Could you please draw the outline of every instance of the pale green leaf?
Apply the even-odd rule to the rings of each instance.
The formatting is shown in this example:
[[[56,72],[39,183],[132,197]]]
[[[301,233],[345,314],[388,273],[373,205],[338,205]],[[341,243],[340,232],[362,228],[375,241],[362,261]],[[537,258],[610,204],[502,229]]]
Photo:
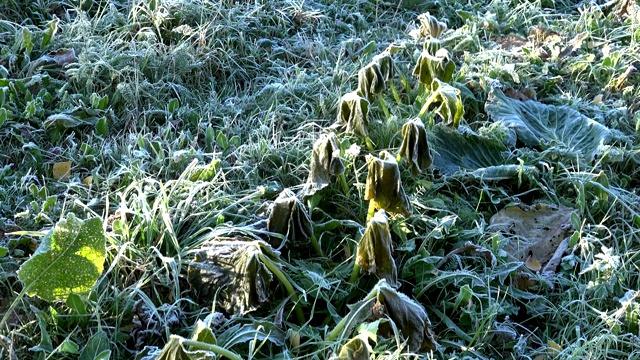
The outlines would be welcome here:
[[[394,156],[386,151],[382,151],[379,158],[371,155],[367,155],[368,171],[365,187],[365,193],[364,200],[372,200],[377,209],[383,209],[392,214],[398,214],[406,217],[410,215],[412,211],[410,203],[402,185],[399,168]]]
[[[314,144],[311,156],[311,160],[308,179],[303,192],[303,196],[311,196],[316,192],[326,187],[330,184],[332,177],[343,173],[345,169],[342,159],[340,157],[340,151],[335,134],[331,132],[326,134],[322,134]]]
[[[566,106],[547,105],[533,100],[521,101],[506,97],[501,91],[496,89],[492,94],[492,99],[486,103],[486,112],[496,122],[502,122],[508,127],[515,131],[518,141],[529,147],[545,150],[553,147],[562,152],[568,152],[576,155],[587,161],[591,161],[601,148],[603,144],[609,141],[612,135],[610,130],[603,125],[583,115],[579,112]]]
[[[95,283],[102,273],[106,253],[105,246],[105,237],[102,226],[102,221],[98,218],[79,220],[73,213],[69,213],[66,219],[59,221],[55,227],[44,236],[40,245],[31,258],[23,264],[18,272],[19,279],[24,283],[27,294],[33,296],[37,296],[49,301],[64,299],[68,294],[88,291]]]
[[[108,359],[110,355],[110,347],[109,340],[107,334],[103,331],[99,331],[92,335],[89,339],[87,343],[79,356],[79,360],[92,360],[99,359],[102,354],[102,357]],[[109,355],[104,354],[105,352],[109,352]]]

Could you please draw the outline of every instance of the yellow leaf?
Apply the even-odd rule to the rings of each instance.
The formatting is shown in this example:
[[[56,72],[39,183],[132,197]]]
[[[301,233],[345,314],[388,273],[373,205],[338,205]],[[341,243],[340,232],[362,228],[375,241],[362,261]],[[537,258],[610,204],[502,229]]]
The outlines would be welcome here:
[[[58,162],[60,163],[55,163],[53,166],[53,171],[52,169],[53,177],[54,179],[59,180],[65,178],[69,176],[70,170],[72,163],[70,162]]]
[[[603,101],[603,95],[601,94],[599,94],[594,97],[593,102],[594,105],[600,105]]]
[[[537,272],[541,270],[542,266],[538,260],[531,256],[529,256],[526,261],[525,263],[526,267],[530,269],[532,271]]]
[[[547,358],[547,356],[545,355],[540,355],[536,356],[533,360],[546,360]]]
[[[559,344],[558,344],[552,340],[549,340],[547,344],[547,351],[549,355],[553,356],[557,355],[564,350],[563,349]]]
[[[85,184],[83,185],[88,186],[92,184],[93,178],[92,176],[88,176],[86,177],[82,180],[82,184]]]

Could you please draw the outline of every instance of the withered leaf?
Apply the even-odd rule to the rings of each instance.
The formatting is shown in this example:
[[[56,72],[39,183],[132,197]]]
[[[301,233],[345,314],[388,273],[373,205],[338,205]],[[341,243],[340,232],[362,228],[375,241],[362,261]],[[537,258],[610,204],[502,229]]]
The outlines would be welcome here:
[[[309,175],[303,192],[303,196],[311,196],[316,192],[324,188],[330,184],[332,176],[338,175],[343,173],[345,169],[344,165],[340,156],[340,150],[334,133],[330,133],[322,134],[314,144],[311,156],[311,161]]]
[[[420,27],[409,34],[415,39],[425,38],[429,36],[434,37],[440,36],[443,32],[447,30],[447,26],[446,23],[438,21],[437,19],[428,12],[418,15],[418,19],[420,22]]]
[[[200,297],[208,299],[216,299],[219,306],[229,313],[244,314],[257,309],[260,305],[268,300],[268,291],[272,278],[272,274],[259,258],[261,254],[273,258],[278,258],[280,254],[265,242],[239,236],[233,238],[221,237],[203,244],[188,267],[188,280]]]
[[[63,67],[69,64],[77,62],[78,60],[75,53],[75,49],[61,48],[57,50],[49,53],[43,56],[43,60],[56,62],[55,63],[58,65]]]
[[[296,195],[290,189],[284,189],[272,205],[270,214],[267,223],[267,227],[268,231],[285,235],[286,240],[297,243],[309,240],[313,234],[313,229],[311,220],[304,205]],[[278,248],[283,244],[271,244]]]
[[[535,259],[526,265],[533,270],[539,267],[545,268],[547,272],[556,270],[544,267],[553,257],[561,243],[572,234],[571,215],[578,212],[578,210],[563,206],[557,206],[540,203],[532,206],[524,204],[509,206],[501,210],[490,219],[490,229],[501,233],[508,238],[508,242],[504,250],[518,261],[527,262],[528,259]]]
[[[401,180],[398,165],[393,155],[386,151],[382,151],[379,158],[367,154],[368,172],[365,189],[365,200],[372,200],[377,209],[383,209],[392,214],[399,214],[405,216],[409,216],[412,212],[408,197],[404,191]]]
[[[370,346],[367,342],[366,338],[362,339],[360,336],[356,336],[343,345],[338,355],[337,360],[370,360]]]
[[[398,287],[396,266],[392,254],[392,243],[390,229],[386,214],[384,210],[380,210],[369,220],[364,234],[358,245],[356,256],[356,263],[360,266],[362,270],[370,273],[374,273],[380,278],[386,279],[389,284],[394,287]]]
[[[431,164],[433,160],[427,139],[427,134],[423,122],[418,118],[414,118],[403,125],[402,132],[403,140],[400,151],[400,156],[404,157],[409,162],[413,175],[417,175],[422,171],[427,169]]]
[[[349,306],[351,312],[347,315],[348,319],[347,324],[341,333],[346,334],[350,334],[357,324],[373,319],[375,320],[382,317],[386,317],[395,324],[396,328],[400,330],[402,336],[406,339],[410,351],[430,350],[434,349],[438,346],[435,335],[430,329],[431,323],[424,308],[417,302],[390,286],[385,279],[381,279],[378,283],[367,295],[364,299],[353,305]]]
[[[358,71],[358,91],[370,102],[374,97],[382,92],[386,88],[386,83],[378,63],[372,62]]]
[[[353,91],[342,96],[339,104],[337,120],[337,124],[341,127],[348,133],[363,137],[367,137],[368,133],[367,129],[368,125],[367,119],[369,102],[363,97],[359,95],[357,91]]]
[[[432,54],[425,43],[425,48],[418,59],[413,71],[413,75],[418,77],[419,81],[428,87],[430,87],[435,78],[444,82],[448,82],[452,79],[455,68],[455,64],[451,59],[449,53],[446,49],[441,48]]]

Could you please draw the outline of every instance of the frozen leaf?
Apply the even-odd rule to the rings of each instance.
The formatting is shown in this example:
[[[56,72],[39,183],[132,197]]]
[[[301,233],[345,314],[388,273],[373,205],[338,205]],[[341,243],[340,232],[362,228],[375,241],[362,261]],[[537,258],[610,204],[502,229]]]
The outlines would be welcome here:
[[[357,91],[344,94],[340,100],[337,119],[337,124],[344,129],[348,133],[363,137],[368,135],[367,129],[368,125],[367,119],[369,102],[365,98],[360,96]]]
[[[443,32],[447,30],[447,26],[446,23],[438,21],[439,20],[427,12],[418,16],[418,20],[420,21],[420,27],[410,33],[410,36],[416,39],[431,37],[436,37],[440,36]]]
[[[502,122],[508,127],[514,130],[519,141],[528,147],[538,147],[544,150],[554,147],[562,151],[567,151],[580,157],[587,161],[591,161],[604,143],[609,141],[611,137],[611,131],[600,123],[588,118],[577,111],[566,106],[547,105],[532,100],[524,102],[507,98],[500,90],[494,89],[486,106],[486,112],[495,122]]]
[[[88,186],[90,186],[91,185],[93,181],[93,177],[92,176],[88,176],[81,180],[83,185]]]
[[[436,113],[441,116],[445,123],[450,124],[455,128],[458,128],[461,119],[464,113],[463,105],[460,96],[460,90],[448,84],[437,79],[435,79],[432,85],[432,92],[426,101],[419,115],[420,116],[434,103],[440,103],[440,106],[436,109]]]
[[[62,48],[48,54],[48,57],[58,65],[63,67],[69,64],[77,62],[78,58],[76,56],[75,51],[72,47],[71,49]]]
[[[370,101],[377,95],[381,93],[386,88],[386,83],[379,66],[376,62],[372,62],[358,71],[358,90],[362,95],[365,98]]]
[[[259,255],[264,254],[270,257],[278,257],[278,253],[266,243],[243,237],[235,238],[218,238],[203,245],[189,265],[188,270],[188,279],[201,298],[216,299],[218,304],[230,314],[244,314],[258,308],[260,304],[268,301],[268,290],[272,280],[272,274],[261,260]]]
[[[563,206],[556,206],[541,203],[531,206],[523,204],[507,207],[501,210],[492,217],[490,221],[492,231],[501,232],[508,240],[504,250],[518,261],[522,261],[529,267],[538,268],[533,260],[526,264],[529,259],[534,259],[540,267],[544,267],[552,258],[563,240],[570,237],[574,230],[571,221],[572,214],[577,214],[577,210]]]
[[[361,336],[356,336],[344,345],[342,347],[340,351],[337,360],[369,360],[372,350],[366,338],[363,340]]]
[[[79,357],[79,360],[94,360],[99,358],[98,356],[106,351],[110,351],[110,344],[109,339],[107,335],[104,331],[99,331],[92,335],[91,337],[87,342]]]
[[[530,177],[537,175],[537,169],[532,166],[511,164],[508,148],[499,140],[478,135],[469,131],[461,132],[442,125],[436,125],[430,135],[429,142],[435,155],[433,166],[443,173],[450,175],[459,172],[467,173],[478,179],[495,181],[514,178],[523,175]]]
[[[389,224],[384,210],[380,210],[369,220],[364,234],[358,245],[356,256],[356,262],[361,269],[369,273],[374,273],[380,278],[386,279],[389,284],[394,287],[398,287],[397,276],[397,271],[394,260],[392,256],[392,243]]]
[[[47,233],[39,246],[30,259],[23,264],[18,272],[19,279],[24,283],[27,294],[33,296],[37,296],[48,301],[52,301],[66,298],[71,293],[78,293],[88,291],[96,282],[102,272],[106,253],[105,246],[105,237],[102,226],[102,221],[98,218],[83,220],[77,219],[73,213],[69,213],[66,219],[58,222],[54,228]]]
[[[375,56],[371,62],[376,63],[380,70],[383,79],[387,82],[391,80],[394,76],[395,72],[395,68],[393,58],[391,57],[391,53],[389,48],[380,54]],[[392,46],[389,47],[392,48]]]
[[[534,272],[537,272],[541,270],[542,268],[542,266],[538,260],[531,256],[529,256],[525,262],[525,266],[529,269]]]
[[[434,53],[430,52],[431,43],[425,43],[425,48],[422,52],[413,71],[413,75],[417,76],[420,82],[430,88],[432,86],[432,82],[437,79],[447,83],[452,79],[453,73],[455,69],[455,65],[451,59],[447,49],[441,48]]]
[[[369,293],[364,299],[355,304],[350,306],[350,313],[342,320],[340,325],[329,334],[327,338],[330,339],[340,333],[349,335],[356,326],[368,320],[376,320],[384,316],[394,323],[396,328],[400,330],[402,336],[406,339],[410,351],[430,350],[435,349],[438,345],[435,339],[435,334],[430,330],[431,323],[423,306],[390,286],[383,278]]]
[[[186,349],[182,342],[183,338],[175,335],[171,335],[168,343],[163,348],[161,352],[154,360],[210,360],[217,359],[217,356],[212,352],[200,350],[194,351],[190,351]]]
[[[52,175],[54,179],[59,180],[63,179],[69,176],[70,171],[72,163],[70,162],[60,162],[54,164],[53,167],[52,171]]]
[[[403,126],[402,131],[403,140],[400,151],[400,156],[405,158],[409,162],[413,174],[416,175],[430,166],[432,162],[432,157],[427,138],[426,130],[423,123],[418,117],[409,121]]]
[[[386,151],[382,151],[379,158],[371,155],[367,155],[368,171],[365,190],[365,200],[372,200],[377,209],[383,209],[392,214],[398,214],[406,217],[411,214],[411,206],[402,186],[398,165],[394,157]]]
[[[307,241],[313,236],[313,229],[311,220],[304,205],[296,195],[288,189],[284,189],[272,205],[270,214],[267,223],[267,227],[268,231],[285,235],[286,240],[290,241],[295,244]],[[283,244],[277,244],[276,248],[280,247]]]
[[[344,165],[340,156],[340,150],[334,133],[331,132],[326,134],[322,134],[318,140],[314,143],[311,158],[310,170],[304,192],[304,196],[310,196],[329,185],[331,181],[331,177],[343,173],[345,169]]]

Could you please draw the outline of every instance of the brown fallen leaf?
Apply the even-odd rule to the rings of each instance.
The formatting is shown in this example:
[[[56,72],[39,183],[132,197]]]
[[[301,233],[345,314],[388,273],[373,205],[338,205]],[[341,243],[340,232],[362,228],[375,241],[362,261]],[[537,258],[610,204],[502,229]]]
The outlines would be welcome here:
[[[542,268],[542,266],[538,260],[531,256],[529,256],[525,262],[525,266],[529,269],[534,272],[537,272],[541,270]]]

